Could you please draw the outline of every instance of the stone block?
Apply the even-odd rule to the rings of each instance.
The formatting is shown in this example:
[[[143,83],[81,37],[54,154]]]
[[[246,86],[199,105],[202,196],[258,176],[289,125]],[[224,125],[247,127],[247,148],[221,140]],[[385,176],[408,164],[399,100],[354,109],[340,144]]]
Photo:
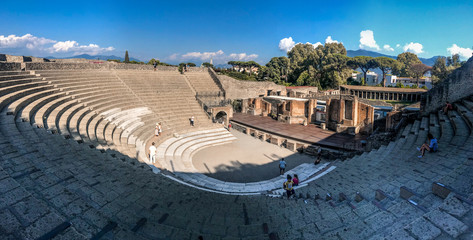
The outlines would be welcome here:
[[[400,197],[406,200],[410,198],[410,197],[414,195],[414,194],[411,190],[404,186],[403,185],[400,189]]]
[[[446,212],[455,217],[461,218],[462,217],[468,212],[468,210],[458,198],[456,198],[454,193],[452,193],[448,195],[448,196],[438,208]]]
[[[427,240],[434,239],[440,235],[442,231],[423,218],[419,218],[404,228],[407,230],[420,240]]]
[[[332,200],[333,199],[331,194],[329,193],[327,193],[326,196],[325,200],[328,201]]]
[[[442,198],[443,199],[447,198],[447,197],[450,193],[452,191],[449,187],[437,182],[434,182],[432,185],[432,192],[436,195]]]
[[[375,192],[375,198],[377,201],[381,201],[385,199],[386,197],[386,195],[382,190],[378,189]]]
[[[360,202],[364,199],[362,195],[358,192],[357,192],[355,196],[355,200],[356,202]]]
[[[455,238],[465,232],[468,228],[465,224],[460,221],[447,213],[439,211],[440,210],[434,210],[424,215],[424,217],[436,226],[438,227],[447,233],[452,237]]]
[[[279,146],[281,145],[281,139],[276,137],[271,137],[270,142],[271,140],[271,143],[276,145]]]

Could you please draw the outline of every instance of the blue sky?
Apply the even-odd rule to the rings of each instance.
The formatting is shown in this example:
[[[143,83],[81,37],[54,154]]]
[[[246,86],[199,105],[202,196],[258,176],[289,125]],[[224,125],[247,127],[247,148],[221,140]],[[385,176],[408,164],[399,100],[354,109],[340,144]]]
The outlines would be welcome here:
[[[355,50],[360,48],[393,55],[406,51],[414,52],[421,57],[459,53],[465,60],[473,51],[473,1],[338,1],[329,1],[139,1],[47,1],[3,1],[0,10],[0,53],[23,55],[64,57],[82,53],[123,56],[126,49],[132,57],[144,60],[155,58],[172,63],[187,61],[202,62],[213,58],[215,64],[233,60],[254,60],[264,65],[273,56],[282,56],[295,44],[309,42],[316,45],[332,41],[342,42],[347,49]]]

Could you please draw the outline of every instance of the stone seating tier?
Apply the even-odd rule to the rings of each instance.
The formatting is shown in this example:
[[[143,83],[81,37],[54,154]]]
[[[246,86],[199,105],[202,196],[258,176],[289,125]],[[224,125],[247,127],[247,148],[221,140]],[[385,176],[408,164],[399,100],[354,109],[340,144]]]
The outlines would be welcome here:
[[[444,239],[468,239],[472,237],[473,221],[472,194],[473,174],[472,148],[473,140],[469,124],[473,111],[467,100],[455,104],[456,109],[446,116],[441,113],[432,113],[427,120],[421,119],[406,127],[398,140],[378,149],[344,161],[331,162],[331,171],[325,171],[323,176],[307,177],[296,190],[295,200],[268,197],[222,194],[233,185],[224,183],[217,189],[198,187],[196,180],[171,180],[176,176],[155,174],[132,159],[112,149],[97,150],[89,145],[31,126],[31,121],[22,121],[23,116],[33,116],[45,105],[63,95],[32,97],[49,89],[42,86],[31,85],[23,88],[16,88],[11,92],[1,87],[0,123],[0,239],[36,239],[46,235],[56,239],[88,239],[102,237],[108,239],[196,239],[199,235],[206,239]],[[440,132],[438,153],[427,153],[424,158],[418,160],[414,142],[425,141],[426,121],[429,131],[436,129]],[[175,149],[184,158],[191,158],[193,152],[201,147],[190,132]],[[443,199],[434,194],[431,187],[434,181],[451,186],[455,191]],[[78,121],[80,110],[68,113],[66,109],[62,115],[69,114],[68,119]],[[406,200],[400,197],[402,186],[414,193]],[[216,183],[199,174],[195,179],[211,184]],[[144,149],[145,133],[136,145]],[[32,99],[19,104],[28,95]],[[16,115],[6,114],[15,108]],[[270,196],[278,196],[274,191]],[[463,139],[463,145],[457,144]]]

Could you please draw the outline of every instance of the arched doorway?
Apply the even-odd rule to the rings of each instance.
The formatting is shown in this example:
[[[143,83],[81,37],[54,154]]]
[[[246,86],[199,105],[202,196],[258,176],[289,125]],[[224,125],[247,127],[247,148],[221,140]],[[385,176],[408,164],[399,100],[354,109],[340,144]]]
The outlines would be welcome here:
[[[219,111],[215,116],[215,122],[222,124],[225,126],[228,126],[228,116],[226,112],[224,111]]]

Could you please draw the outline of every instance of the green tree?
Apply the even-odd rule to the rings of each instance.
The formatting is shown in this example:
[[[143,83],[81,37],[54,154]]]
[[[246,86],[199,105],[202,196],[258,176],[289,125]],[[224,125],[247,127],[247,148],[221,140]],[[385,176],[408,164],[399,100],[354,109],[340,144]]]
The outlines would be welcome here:
[[[284,57],[273,57],[265,66],[265,68],[261,68],[261,69],[258,74],[260,80],[268,80],[281,84],[283,81],[286,82],[289,69],[288,70],[289,64],[289,60],[288,58],[283,56]]]
[[[210,68],[213,68],[214,66],[208,62],[204,62],[203,64],[202,62],[202,66]]]
[[[126,51],[124,61],[125,63],[129,63],[130,62],[129,57],[127,49]]]
[[[438,57],[435,62],[433,66],[431,71],[432,75],[432,81],[435,85],[436,84],[445,80],[447,77],[449,73],[446,64],[446,58],[444,57]]]
[[[416,85],[418,88],[419,84],[419,78],[423,76],[427,71],[431,69],[432,68],[422,63],[412,64],[409,70],[413,75],[416,80]]]
[[[189,62],[188,61],[187,66],[191,67],[195,67],[197,65],[195,63]]]
[[[461,65],[460,57],[459,54],[455,54],[450,57],[447,57],[447,64],[446,64],[447,66],[460,67]]]
[[[377,57],[373,59],[375,66],[381,70],[383,75],[382,78],[382,86],[385,87],[386,85],[386,74],[393,70],[394,68],[398,67],[398,62],[395,60],[391,58],[385,57]]]
[[[370,70],[368,69],[372,69],[376,67],[376,65],[373,57],[365,56],[356,56],[349,61],[349,65],[356,69],[357,68],[361,68],[359,69],[363,72],[363,76],[362,85],[364,85],[364,81],[366,81],[367,73]]]
[[[414,77],[414,75],[410,70],[411,65],[416,64],[422,63],[415,54],[409,52],[406,52],[402,53],[397,56],[397,60],[400,64],[395,68],[393,69],[393,73],[398,76],[409,77]]]

